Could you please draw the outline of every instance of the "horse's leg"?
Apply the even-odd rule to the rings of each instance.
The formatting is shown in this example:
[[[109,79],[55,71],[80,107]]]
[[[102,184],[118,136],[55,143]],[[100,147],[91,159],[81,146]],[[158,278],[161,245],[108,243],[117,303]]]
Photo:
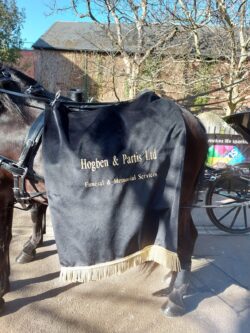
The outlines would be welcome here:
[[[13,204],[14,202],[12,188],[10,187],[4,190],[0,195],[0,313],[3,309],[4,301],[2,297],[9,291],[9,282],[10,268],[9,251],[9,247],[12,236],[12,230],[13,208]]]
[[[197,236],[197,231],[194,225],[192,218],[191,213],[189,209],[181,209],[180,214],[180,218],[181,224],[179,230],[179,237],[178,256],[180,261],[181,267],[181,271],[177,273],[172,271],[170,283],[168,290],[168,301],[163,305],[162,309],[164,313],[168,316],[179,316],[185,314],[185,306],[182,298],[186,295],[187,291],[190,281],[191,263],[191,259],[195,243]]]
[[[185,313],[185,307],[183,301],[183,297],[186,293],[189,285],[191,268],[191,259],[193,252],[196,239],[198,234],[191,215],[191,208],[186,208],[192,205],[195,194],[195,189],[198,182],[207,152],[207,141],[203,129],[199,125],[197,120],[190,115],[190,113],[184,111],[183,114],[184,119],[187,125],[186,148],[184,166],[182,187],[181,192],[179,217],[178,226],[178,247],[177,251],[181,266],[181,271],[177,273],[173,273],[168,296],[168,300],[162,308],[163,312],[168,316],[178,316]]]
[[[40,203],[34,203],[31,209],[32,229],[32,235],[26,243],[25,243],[21,252],[17,257],[16,260],[19,263],[27,263],[33,260],[34,260],[36,252],[35,249],[40,246],[42,245],[43,239],[43,234],[45,233],[46,213],[47,206]]]

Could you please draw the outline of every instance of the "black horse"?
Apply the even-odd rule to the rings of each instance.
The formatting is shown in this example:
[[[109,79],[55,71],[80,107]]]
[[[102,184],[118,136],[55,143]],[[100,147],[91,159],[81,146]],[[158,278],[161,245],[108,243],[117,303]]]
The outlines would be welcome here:
[[[168,301],[163,307],[164,313],[169,316],[179,315],[184,312],[184,307],[182,298],[186,291],[189,281],[189,276],[191,268],[191,258],[197,236],[197,232],[192,219],[190,206],[191,206],[194,198],[197,182],[203,168],[207,150],[207,138],[203,127],[197,119],[188,111],[182,108],[182,114],[186,128],[186,151],[184,165],[183,180],[181,190],[180,211],[178,225],[178,249],[177,251],[181,266],[180,273],[172,272],[170,285],[168,289]],[[48,98],[46,100],[37,100],[31,95],[29,99],[5,93],[0,94],[0,114],[1,138],[0,155],[4,156],[12,160],[17,161],[22,153],[23,145],[23,139],[32,123],[45,108],[45,104],[54,99],[54,95],[50,93],[37,84],[37,82],[18,71],[13,69],[8,69],[8,71],[1,70],[4,77],[0,82],[0,87],[13,92],[23,92],[30,88],[28,92]],[[15,200],[13,192],[13,176],[7,171],[0,168],[0,287],[0,299],[3,306],[3,296],[9,289],[9,276],[10,272],[9,261],[9,246],[11,239],[11,231],[13,212],[13,208]],[[42,195],[30,199],[31,213],[33,224],[33,234],[24,246],[22,252],[18,258],[19,262],[27,262],[34,258],[35,249],[42,240],[43,226],[43,219],[46,211],[47,205],[46,197]],[[41,193],[45,190],[43,182],[35,181],[36,191]],[[25,185],[28,192],[34,190],[34,182],[27,180]]]
[[[1,141],[0,150],[0,156],[17,162],[23,151],[24,139],[34,121],[44,109],[45,102],[36,100],[30,95],[31,98],[24,99],[19,96],[0,93],[0,137]],[[11,233],[13,214],[13,209],[15,202],[13,189],[14,185],[13,175],[4,168],[0,168],[0,298],[9,290],[9,276],[10,272],[9,261],[9,247],[11,239]],[[31,237],[24,245],[23,249],[17,259],[18,262],[25,263],[34,259],[35,254],[35,250],[42,242],[42,238],[45,227],[45,216],[47,205],[47,201],[44,196],[35,198],[30,202],[31,216],[33,224],[33,231]],[[36,81],[17,70],[8,68],[9,69],[2,68],[0,71],[0,89],[4,89],[8,91],[20,93],[25,91],[30,87],[30,92],[34,94],[39,94],[49,99],[53,99],[54,96],[38,85]],[[28,191],[34,191],[34,184],[28,181],[25,185]],[[39,187],[42,192],[44,187],[43,182],[40,182]],[[38,164],[39,168],[39,156],[37,156]],[[4,163],[3,159],[0,164]]]

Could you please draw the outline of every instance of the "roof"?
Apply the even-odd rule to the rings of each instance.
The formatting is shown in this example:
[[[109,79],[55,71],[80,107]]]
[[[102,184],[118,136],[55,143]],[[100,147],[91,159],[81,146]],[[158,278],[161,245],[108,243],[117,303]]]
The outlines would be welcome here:
[[[33,45],[33,49],[48,49],[59,50],[82,51],[109,52],[114,52],[117,50],[112,44],[110,39],[105,32],[99,25],[95,23],[85,22],[56,22],[51,26],[49,30],[42,35]],[[127,50],[133,52],[135,47],[132,36],[128,32],[127,36],[125,46]]]
[[[117,48],[113,44],[103,28],[96,23],[92,22],[57,22],[52,25],[50,29],[46,32],[34,43],[33,48],[36,49],[58,50],[79,51],[108,52],[117,52]],[[210,27],[206,26],[198,30],[200,37],[200,47],[202,55],[214,58],[224,57],[231,52],[227,36],[226,31],[218,27]],[[167,46],[170,51],[166,49],[166,53],[171,52],[171,55],[178,55],[190,53],[195,53],[194,48],[193,37],[191,33],[184,30],[172,40],[167,42]],[[168,36],[168,31],[172,31],[172,27],[155,24],[147,27],[146,36],[143,45],[145,50],[159,39],[159,34]],[[132,53],[136,51],[136,31],[133,26],[124,24],[122,27],[123,31],[122,35],[127,37],[124,42],[125,50]],[[115,25],[111,23],[111,31],[115,31]]]

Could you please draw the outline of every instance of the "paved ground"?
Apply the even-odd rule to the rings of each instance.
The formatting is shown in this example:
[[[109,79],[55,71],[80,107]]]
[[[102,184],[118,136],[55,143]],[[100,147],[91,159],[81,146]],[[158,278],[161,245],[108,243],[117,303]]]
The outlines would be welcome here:
[[[59,264],[51,226],[48,227],[44,246],[37,251],[37,261],[24,265],[15,264],[15,258],[30,233],[29,213],[16,215],[13,231],[13,239],[11,249],[11,292],[5,296],[6,310],[0,319],[0,333],[7,333],[46,332],[55,333],[77,332],[85,333],[164,333],[178,332],[197,333],[250,333],[250,267],[249,263],[250,235],[238,236],[233,236],[223,233],[212,227],[210,222],[202,211],[194,212],[194,217],[200,233],[194,253],[192,283],[189,295],[184,299],[189,313],[180,318],[167,318],[161,313],[160,307],[167,299],[151,295],[165,287],[162,278],[166,273],[163,268],[159,267],[150,274],[140,268],[133,269],[119,276],[106,279],[99,282],[91,282],[87,284],[73,284],[65,285],[58,282]]]

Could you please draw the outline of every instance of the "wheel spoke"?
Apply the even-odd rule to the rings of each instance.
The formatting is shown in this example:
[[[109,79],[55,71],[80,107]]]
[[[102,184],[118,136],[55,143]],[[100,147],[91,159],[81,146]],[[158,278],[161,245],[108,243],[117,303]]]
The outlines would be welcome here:
[[[230,229],[232,229],[234,224],[241,209],[241,207],[238,207],[237,211],[232,222],[230,226]]]
[[[207,193],[206,202],[207,205],[213,205],[216,207],[207,208],[207,212],[210,219],[218,228],[224,231],[229,232],[233,234],[242,234],[250,231],[249,221],[247,208],[250,209],[250,205],[246,206],[245,202],[250,201],[250,180],[244,179],[239,176],[229,175],[223,175],[214,181],[209,189]],[[230,204],[236,204],[233,206]]]
[[[247,230],[247,217],[246,210],[246,206],[243,207],[244,217],[244,221],[245,227]]]
[[[238,207],[234,207],[232,208],[228,211],[221,217],[217,220],[220,221],[223,219]]]
[[[216,190],[215,194],[220,195],[218,196],[224,197],[235,200],[236,202],[236,200],[239,201],[239,196],[234,194],[234,195],[230,193],[229,195],[229,193],[224,191],[222,192],[218,191],[218,193]]]

